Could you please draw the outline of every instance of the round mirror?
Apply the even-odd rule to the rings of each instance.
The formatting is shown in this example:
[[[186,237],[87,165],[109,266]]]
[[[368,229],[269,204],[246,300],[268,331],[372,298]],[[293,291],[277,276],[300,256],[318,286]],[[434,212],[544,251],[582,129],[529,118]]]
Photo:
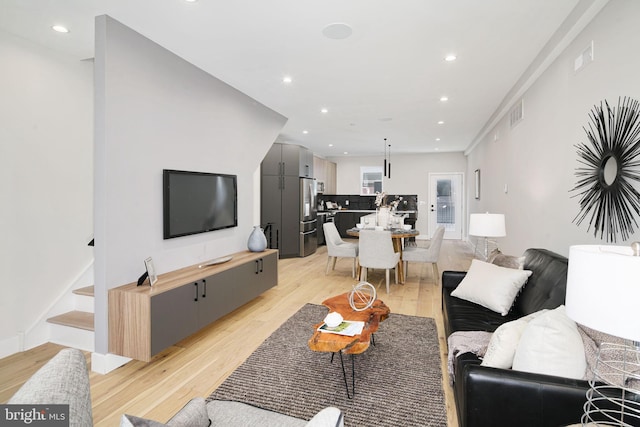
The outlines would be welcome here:
[[[618,164],[617,160],[614,155],[610,155],[603,160],[602,176],[603,180],[607,187],[611,186],[615,181],[617,177],[618,171]]]

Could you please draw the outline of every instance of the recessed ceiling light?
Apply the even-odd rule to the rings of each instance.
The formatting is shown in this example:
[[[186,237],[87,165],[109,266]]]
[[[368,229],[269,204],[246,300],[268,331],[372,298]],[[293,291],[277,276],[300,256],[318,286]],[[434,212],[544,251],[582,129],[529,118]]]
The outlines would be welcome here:
[[[448,97],[446,96],[442,96],[440,99],[441,102],[445,102],[448,101]]]
[[[282,80],[284,82],[282,83],[288,84],[292,82],[292,78],[289,76],[284,76]]]
[[[184,0],[189,3],[194,3],[198,1],[199,0]]]
[[[352,32],[352,28],[348,25],[344,23],[334,23],[326,26],[322,31],[323,35],[328,38],[338,40],[345,39],[351,36]]]
[[[439,148],[437,147],[436,146],[435,151],[439,151]]]
[[[450,62],[455,61],[457,59],[456,55],[452,54],[450,54],[445,57],[445,61]]]
[[[324,114],[328,113],[328,109],[327,108],[323,108],[319,111],[322,111],[320,112]]]
[[[440,138],[436,138],[435,141],[440,141],[441,139]]]
[[[436,123],[439,125],[445,124],[444,123],[444,121],[441,120]]]
[[[61,33],[69,33],[69,29],[61,25],[53,25],[51,28],[55,31]]]
[[[304,134],[308,134],[309,133],[308,130],[303,130],[302,133]]]
[[[343,152],[344,155],[348,155],[349,153],[346,151]]]
[[[328,144],[329,147],[333,147],[335,145],[331,144]]]

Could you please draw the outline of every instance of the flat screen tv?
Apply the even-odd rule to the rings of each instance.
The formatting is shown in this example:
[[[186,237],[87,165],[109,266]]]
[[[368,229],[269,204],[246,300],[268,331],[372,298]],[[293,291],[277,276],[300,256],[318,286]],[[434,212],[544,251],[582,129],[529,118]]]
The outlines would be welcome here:
[[[164,239],[172,238],[200,233],[237,226],[237,176],[221,174],[170,170],[163,170],[163,211]]]

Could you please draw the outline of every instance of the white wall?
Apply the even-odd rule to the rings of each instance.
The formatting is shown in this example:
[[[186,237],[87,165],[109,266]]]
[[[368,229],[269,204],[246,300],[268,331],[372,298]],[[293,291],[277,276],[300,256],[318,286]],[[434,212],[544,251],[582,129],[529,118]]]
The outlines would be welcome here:
[[[419,203],[418,219],[415,226],[423,234],[430,234],[428,227],[429,173],[440,172],[440,173],[465,172],[467,159],[460,151],[453,153],[423,154],[406,155],[402,154],[393,154],[391,179],[383,178],[383,190],[389,194],[417,194]],[[382,166],[383,155],[368,157],[333,157],[329,159],[337,164],[337,194],[360,194],[360,166]]]
[[[92,201],[92,128],[92,78],[93,66],[90,61],[79,61],[4,32],[0,32],[0,192],[2,199],[0,221],[3,233],[0,243],[0,357],[19,351],[18,333],[27,331],[34,326],[39,317],[91,262],[94,250],[87,246],[93,229]]]
[[[589,124],[588,114],[593,106],[606,99],[611,104],[617,104],[618,97],[627,96],[640,100],[640,80],[638,76],[640,61],[637,51],[640,46],[640,28],[637,23],[640,12],[640,2],[632,0],[615,0],[610,2],[542,75],[524,95],[525,119],[511,131],[504,118],[469,155],[467,173],[472,175],[475,169],[480,168],[482,175],[482,198],[478,201],[473,198],[472,188],[468,188],[469,211],[474,212],[490,211],[506,213],[507,235],[498,242],[503,252],[519,254],[529,247],[544,247],[567,256],[571,244],[607,243],[593,237],[593,229],[587,233],[588,219],[579,227],[572,222],[579,211],[578,199],[569,197],[576,182],[575,169],[578,165],[575,144],[587,141],[583,128]],[[576,74],[573,70],[574,59],[594,40],[594,61]],[[619,240],[617,244],[627,244],[640,238],[640,233],[636,232],[627,243]],[[497,130],[500,139],[493,141]],[[508,187],[508,193],[503,192],[505,183]]]
[[[286,121],[284,117],[178,57],[155,43],[109,17],[101,16],[96,19],[95,191],[96,353],[107,353],[107,312],[106,297],[108,289],[134,281],[144,270],[143,260],[151,255],[159,274],[212,258],[246,249],[246,242],[254,224],[256,182],[255,171]],[[191,236],[167,240],[162,239],[162,168],[234,174],[238,175],[238,227]]]

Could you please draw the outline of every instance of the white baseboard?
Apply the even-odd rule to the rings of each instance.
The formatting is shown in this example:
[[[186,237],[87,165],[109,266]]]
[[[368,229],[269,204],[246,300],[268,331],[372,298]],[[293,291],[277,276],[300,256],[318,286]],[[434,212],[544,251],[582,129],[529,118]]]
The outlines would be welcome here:
[[[132,359],[110,353],[106,354],[100,354],[94,352],[91,356],[91,370],[100,374],[106,374],[122,366],[132,360]]]
[[[22,351],[21,346],[20,340],[18,336],[14,336],[0,341],[0,358],[6,357],[16,353]],[[24,345],[22,342],[22,346]]]

